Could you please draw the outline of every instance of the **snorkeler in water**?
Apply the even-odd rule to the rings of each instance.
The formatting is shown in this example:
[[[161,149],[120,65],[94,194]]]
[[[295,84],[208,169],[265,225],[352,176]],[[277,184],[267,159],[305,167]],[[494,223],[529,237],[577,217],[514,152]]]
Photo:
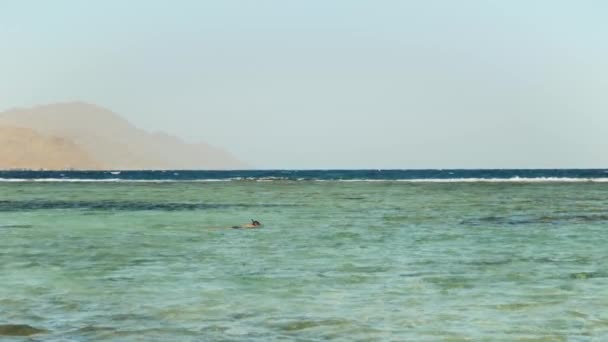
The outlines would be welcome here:
[[[238,226],[233,226],[232,228],[236,229],[245,228],[260,228],[262,225],[259,221],[251,219],[251,223]]]

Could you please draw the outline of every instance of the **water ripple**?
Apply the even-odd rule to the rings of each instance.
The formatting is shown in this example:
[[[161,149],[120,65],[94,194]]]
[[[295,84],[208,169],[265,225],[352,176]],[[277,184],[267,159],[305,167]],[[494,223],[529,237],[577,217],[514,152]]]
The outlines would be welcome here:
[[[460,224],[472,226],[497,225],[519,225],[542,224],[578,223],[608,222],[608,215],[604,214],[576,214],[572,215],[559,215],[551,216],[547,215],[541,216],[516,215],[512,216],[486,216],[478,218],[465,219],[460,221]]]
[[[70,209],[84,210],[109,211],[144,211],[148,210],[167,211],[209,210],[216,209],[245,208],[253,208],[292,207],[296,205],[290,204],[256,204],[234,203],[203,203],[181,202],[158,202],[136,201],[118,201],[108,200],[86,201],[43,200],[17,201],[2,200],[0,203],[0,212],[39,210]],[[27,228],[27,225],[5,225],[0,228]]]

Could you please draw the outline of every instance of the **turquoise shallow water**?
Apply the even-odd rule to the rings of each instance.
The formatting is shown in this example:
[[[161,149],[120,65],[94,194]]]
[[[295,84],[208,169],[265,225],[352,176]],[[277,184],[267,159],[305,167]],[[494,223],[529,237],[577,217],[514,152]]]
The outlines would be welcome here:
[[[217,341],[328,340],[360,341],[511,340],[608,340],[608,183],[414,183],[392,182],[236,181],[228,182],[110,183],[0,183],[0,324],[27,324],[47,331],[30,337],[3,337],[8,340],[73,341],[105,340],[124,341]],[[239,230],[222,228],[248,222],[253,217],[266,225],[260,230]]]

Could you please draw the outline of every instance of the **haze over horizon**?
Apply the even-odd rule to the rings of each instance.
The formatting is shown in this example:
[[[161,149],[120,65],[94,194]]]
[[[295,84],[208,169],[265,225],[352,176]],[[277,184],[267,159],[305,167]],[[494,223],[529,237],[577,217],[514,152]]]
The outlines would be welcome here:
[[[46,2],[26,1],[0,2],[0,42],[3,52],[0,65],[0,112],[17,107],[27,107],[70,101],[82,101],[108,108],[144,130],[168,132],[192,142],[203,141],[222,147],[255,168],[596,168],[608,166],[608,96],[608,44],[604,43],[608,32],[608,3],[590,0],[574,2],[541,0],[500,2],[472,1],[310,1],[292,2],[276,0],[203,2],[191,0],[172,2],[128,1],[81,2],[73,0]]]

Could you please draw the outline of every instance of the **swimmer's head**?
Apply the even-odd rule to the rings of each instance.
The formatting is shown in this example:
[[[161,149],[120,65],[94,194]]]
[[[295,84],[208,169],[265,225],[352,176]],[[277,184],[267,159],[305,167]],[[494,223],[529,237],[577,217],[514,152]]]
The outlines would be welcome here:
[[[259,221],[255,220],[252,219],[251,222],[252,220],[252,225],[255,226],[260,226],[261,224]]]

